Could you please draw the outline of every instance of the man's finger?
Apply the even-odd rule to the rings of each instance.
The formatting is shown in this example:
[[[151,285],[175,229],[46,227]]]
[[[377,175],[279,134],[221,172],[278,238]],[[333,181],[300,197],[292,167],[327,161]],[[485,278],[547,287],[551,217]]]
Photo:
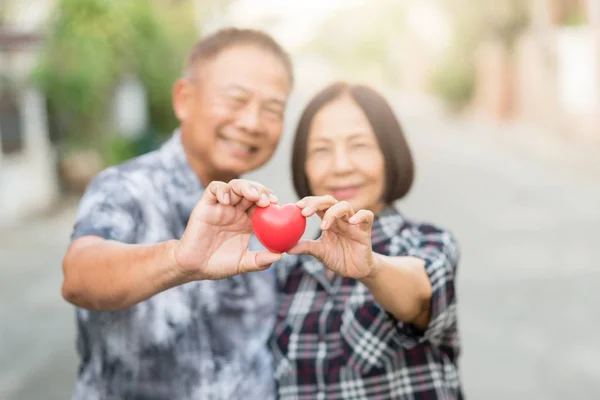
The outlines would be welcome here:
[[[233,179],[229,184],[233,192],[243,198],[240,203],[242,207],[247,209],[254,203],[262,207],[265,207],[271,204],[274,194],[263,186],[256,182],[242,179]]]
[[[286,252],[289,254],[306,254],[311,255],[318,259],[322,259],[324,255],[324,251],[322,243],[317,240],[302,240],[291,249]]]
[[[268,268],[272,264],[280,260],[283,254],[273,253],[266,251],[247,251],[242,258],[238,270],[240,274],[244,273],[260,271]]]
[[[230,204],[233,205],[237,205],[243,198],[236,193],[232,190],[231,189],[229,193],[230,195]]]
[[[218,203],[227,204],[224,201],[223,196],[225,192],[228,192],[226,183],[219,181],[212,181],[208,186],[205,191],[206,196],[207,200],[211,203],[215,203],[220,202]]]

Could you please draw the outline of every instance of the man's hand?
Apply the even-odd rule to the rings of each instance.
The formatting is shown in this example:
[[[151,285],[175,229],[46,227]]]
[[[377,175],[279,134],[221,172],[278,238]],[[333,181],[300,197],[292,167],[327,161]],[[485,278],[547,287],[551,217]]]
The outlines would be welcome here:
[[[176,262],[193,280],[222,279],[238,274],[266,269],[274,262],[280,259],[282,255],[264,251],[255,252],[247,250],[252,230],[251,215],[256,207],[265,207],[272,203],[277,203],[277,199],[272,192],[256,182],[239,179],[227,183],[221,182],[211,182],[190,216],[188,225],[181,239],[174,248],[173,255]]]

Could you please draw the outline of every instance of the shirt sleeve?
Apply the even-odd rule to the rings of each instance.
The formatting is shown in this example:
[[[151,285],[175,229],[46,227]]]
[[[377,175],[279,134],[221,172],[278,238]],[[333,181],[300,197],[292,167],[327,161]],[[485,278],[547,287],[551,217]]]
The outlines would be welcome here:
[[[98,236],[108,240],[113,240],[125,243],[135,243],[139,224],[142,223],[140,202],[132,195],[126,178],[120,173],[114,169],[109,169],[102,172],[90,182],[79,204],[75,225],[71,238],[72,240],[84,236]]]
[[[428,225],[420,225],[417,229],[413,246],[408,251],[407,255],[422,259],[425,263],[425,268],[432,287],[432,295],[430,303],[430,321],[426,329],[422,331],[410,324],[398,322],[397,327],[400,333],[406,337],[407,344],[414,345],[426,340],[442,345],[451,340],[457,324],[457,312],[455,290],[455,280],[457,267],[460,257],[457,244],[452,234],[447,231]]]
[[[431,282],[432,296],[430,303],[430,322],[426,329],[422,330],[409,323],[400,322],[390,313],[381,307],[368,293],[368,289],[362,286],[350,297],[346,314],[347,323],[342,327],[342,337],[352,348],[361,349],[348,362],[361,368],[368,365],[377,365],[379,356],[398,348],[411,349],[427,341],[433,344],[453,349],[457,346],[456,339],[457,314],[454,283],[459,254],[455,240],[449,232],[427,225],[421,225],[408,232],[403,232],[402,237],[398,237],[399,242],[408,239],[409,248],[401,255],[417,257],[425,261],[425,268]]]

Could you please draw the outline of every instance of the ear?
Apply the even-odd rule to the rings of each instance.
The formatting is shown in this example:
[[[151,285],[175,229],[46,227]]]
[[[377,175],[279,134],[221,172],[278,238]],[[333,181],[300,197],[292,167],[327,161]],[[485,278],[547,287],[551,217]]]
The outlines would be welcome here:
[[[180,122],[186,120],[189,116],[192,105],[192,88],[190,84],[187,80],[183,79],[178,79],[173,86],[172,91],[172,96],[173,108],[176,116]]]

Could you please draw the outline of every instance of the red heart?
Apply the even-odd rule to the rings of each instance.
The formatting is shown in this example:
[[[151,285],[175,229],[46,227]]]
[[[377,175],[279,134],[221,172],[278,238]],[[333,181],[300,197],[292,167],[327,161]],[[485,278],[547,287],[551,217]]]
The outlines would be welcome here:
[[[288,204],[281,206],[276,204],[272,204],[266,207],[257,207],[252,216],[252,226],[255,234],[259,241],[270,251],[276,253],[284,253],[296,245],[301,238],[305,231],[306,225],[306,219],[301,213],[301,209],[294,204]]]

